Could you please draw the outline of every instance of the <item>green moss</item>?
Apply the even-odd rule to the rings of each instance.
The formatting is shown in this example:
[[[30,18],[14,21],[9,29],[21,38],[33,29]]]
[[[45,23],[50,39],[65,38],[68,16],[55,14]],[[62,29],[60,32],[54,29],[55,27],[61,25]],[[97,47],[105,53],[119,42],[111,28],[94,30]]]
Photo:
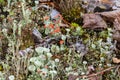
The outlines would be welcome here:
[[[66,20],[71,23],[72,22],[74,22],[78,24],[82,24],[82,20],[81,15],[86,11],[81,7],[82,1],[81,0],[75,1],[77,0],[66,0],[62,2],[62,1],[60,2],[63,4],[59,4],[60,6],[60,11],[62,14],[65,20]]]
[[[74,22],[78,24],[82,24],[82,21],[81,14],[85,12],[80,8],[81,7],[75,8],[74,7],[68,11],[62,13],[64,18],[66,18],[64,19],[70,22]]]

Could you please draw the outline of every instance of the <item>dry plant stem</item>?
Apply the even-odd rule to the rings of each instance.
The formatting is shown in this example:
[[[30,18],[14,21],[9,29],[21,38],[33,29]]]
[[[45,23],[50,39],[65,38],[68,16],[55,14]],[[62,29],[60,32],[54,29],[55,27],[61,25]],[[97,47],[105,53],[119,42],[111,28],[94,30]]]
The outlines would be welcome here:
[[[119,69],[120,65],[116,65],[118,66],[114,66],[106,69],[99,72],[88,75],[78,76],[75,78],[88,78],[97,76],[105,72],[118,67]]]
[[[119,73],[116,75],[120,75],[119,69],[120,67],[120,65],[116,67],[115,73]]]
[[[20,40],[18,38],[16,48],[16,56],[18,59],[17,66],[16,64],[17,74],[17,78],[19,76],[20,70],[20,57],[18,53],[19,51],[20,44]]]

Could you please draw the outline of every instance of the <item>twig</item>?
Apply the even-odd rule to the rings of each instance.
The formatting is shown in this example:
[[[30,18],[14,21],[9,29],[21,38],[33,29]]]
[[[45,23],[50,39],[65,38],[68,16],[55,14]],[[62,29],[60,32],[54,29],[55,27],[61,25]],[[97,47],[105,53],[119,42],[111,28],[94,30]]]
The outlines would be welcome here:
[[[120,66],[119,64],[116,68],[115,73],[117,73],[118,69],[119,71]]]
[[[78,76],[75,78],[88,78],[96,76],[101,74],[105,72],[115,68],[119,66],[120,66],[120,65],[116,65],[118,66],[114,66],[106,69],[99,72],[88,75]]]

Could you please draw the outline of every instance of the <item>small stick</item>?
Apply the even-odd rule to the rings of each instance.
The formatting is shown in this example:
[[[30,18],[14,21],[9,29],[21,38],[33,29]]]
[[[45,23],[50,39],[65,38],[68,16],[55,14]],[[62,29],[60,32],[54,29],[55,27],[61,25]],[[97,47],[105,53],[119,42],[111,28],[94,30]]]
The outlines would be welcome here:
[[[114,66],[106,69],[99,72],[88,75],[77,76],[76,79],[79,78],[88,78],[96,76],[105,72],[115,68],[119,66],[120,66],[120,65],[116,65],[118,66]]]

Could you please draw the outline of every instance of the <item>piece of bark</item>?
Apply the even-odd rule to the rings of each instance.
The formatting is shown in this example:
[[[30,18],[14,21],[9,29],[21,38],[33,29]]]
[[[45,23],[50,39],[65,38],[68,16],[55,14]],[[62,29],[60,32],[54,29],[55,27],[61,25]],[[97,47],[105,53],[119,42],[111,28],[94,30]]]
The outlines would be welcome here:
[[[84,22],[83,28],[94,29],[102,29],[107,28],[107,24],[106,23],[100,16],[101,15],[91,14],[85,14],[83,17],[83,24]]]

